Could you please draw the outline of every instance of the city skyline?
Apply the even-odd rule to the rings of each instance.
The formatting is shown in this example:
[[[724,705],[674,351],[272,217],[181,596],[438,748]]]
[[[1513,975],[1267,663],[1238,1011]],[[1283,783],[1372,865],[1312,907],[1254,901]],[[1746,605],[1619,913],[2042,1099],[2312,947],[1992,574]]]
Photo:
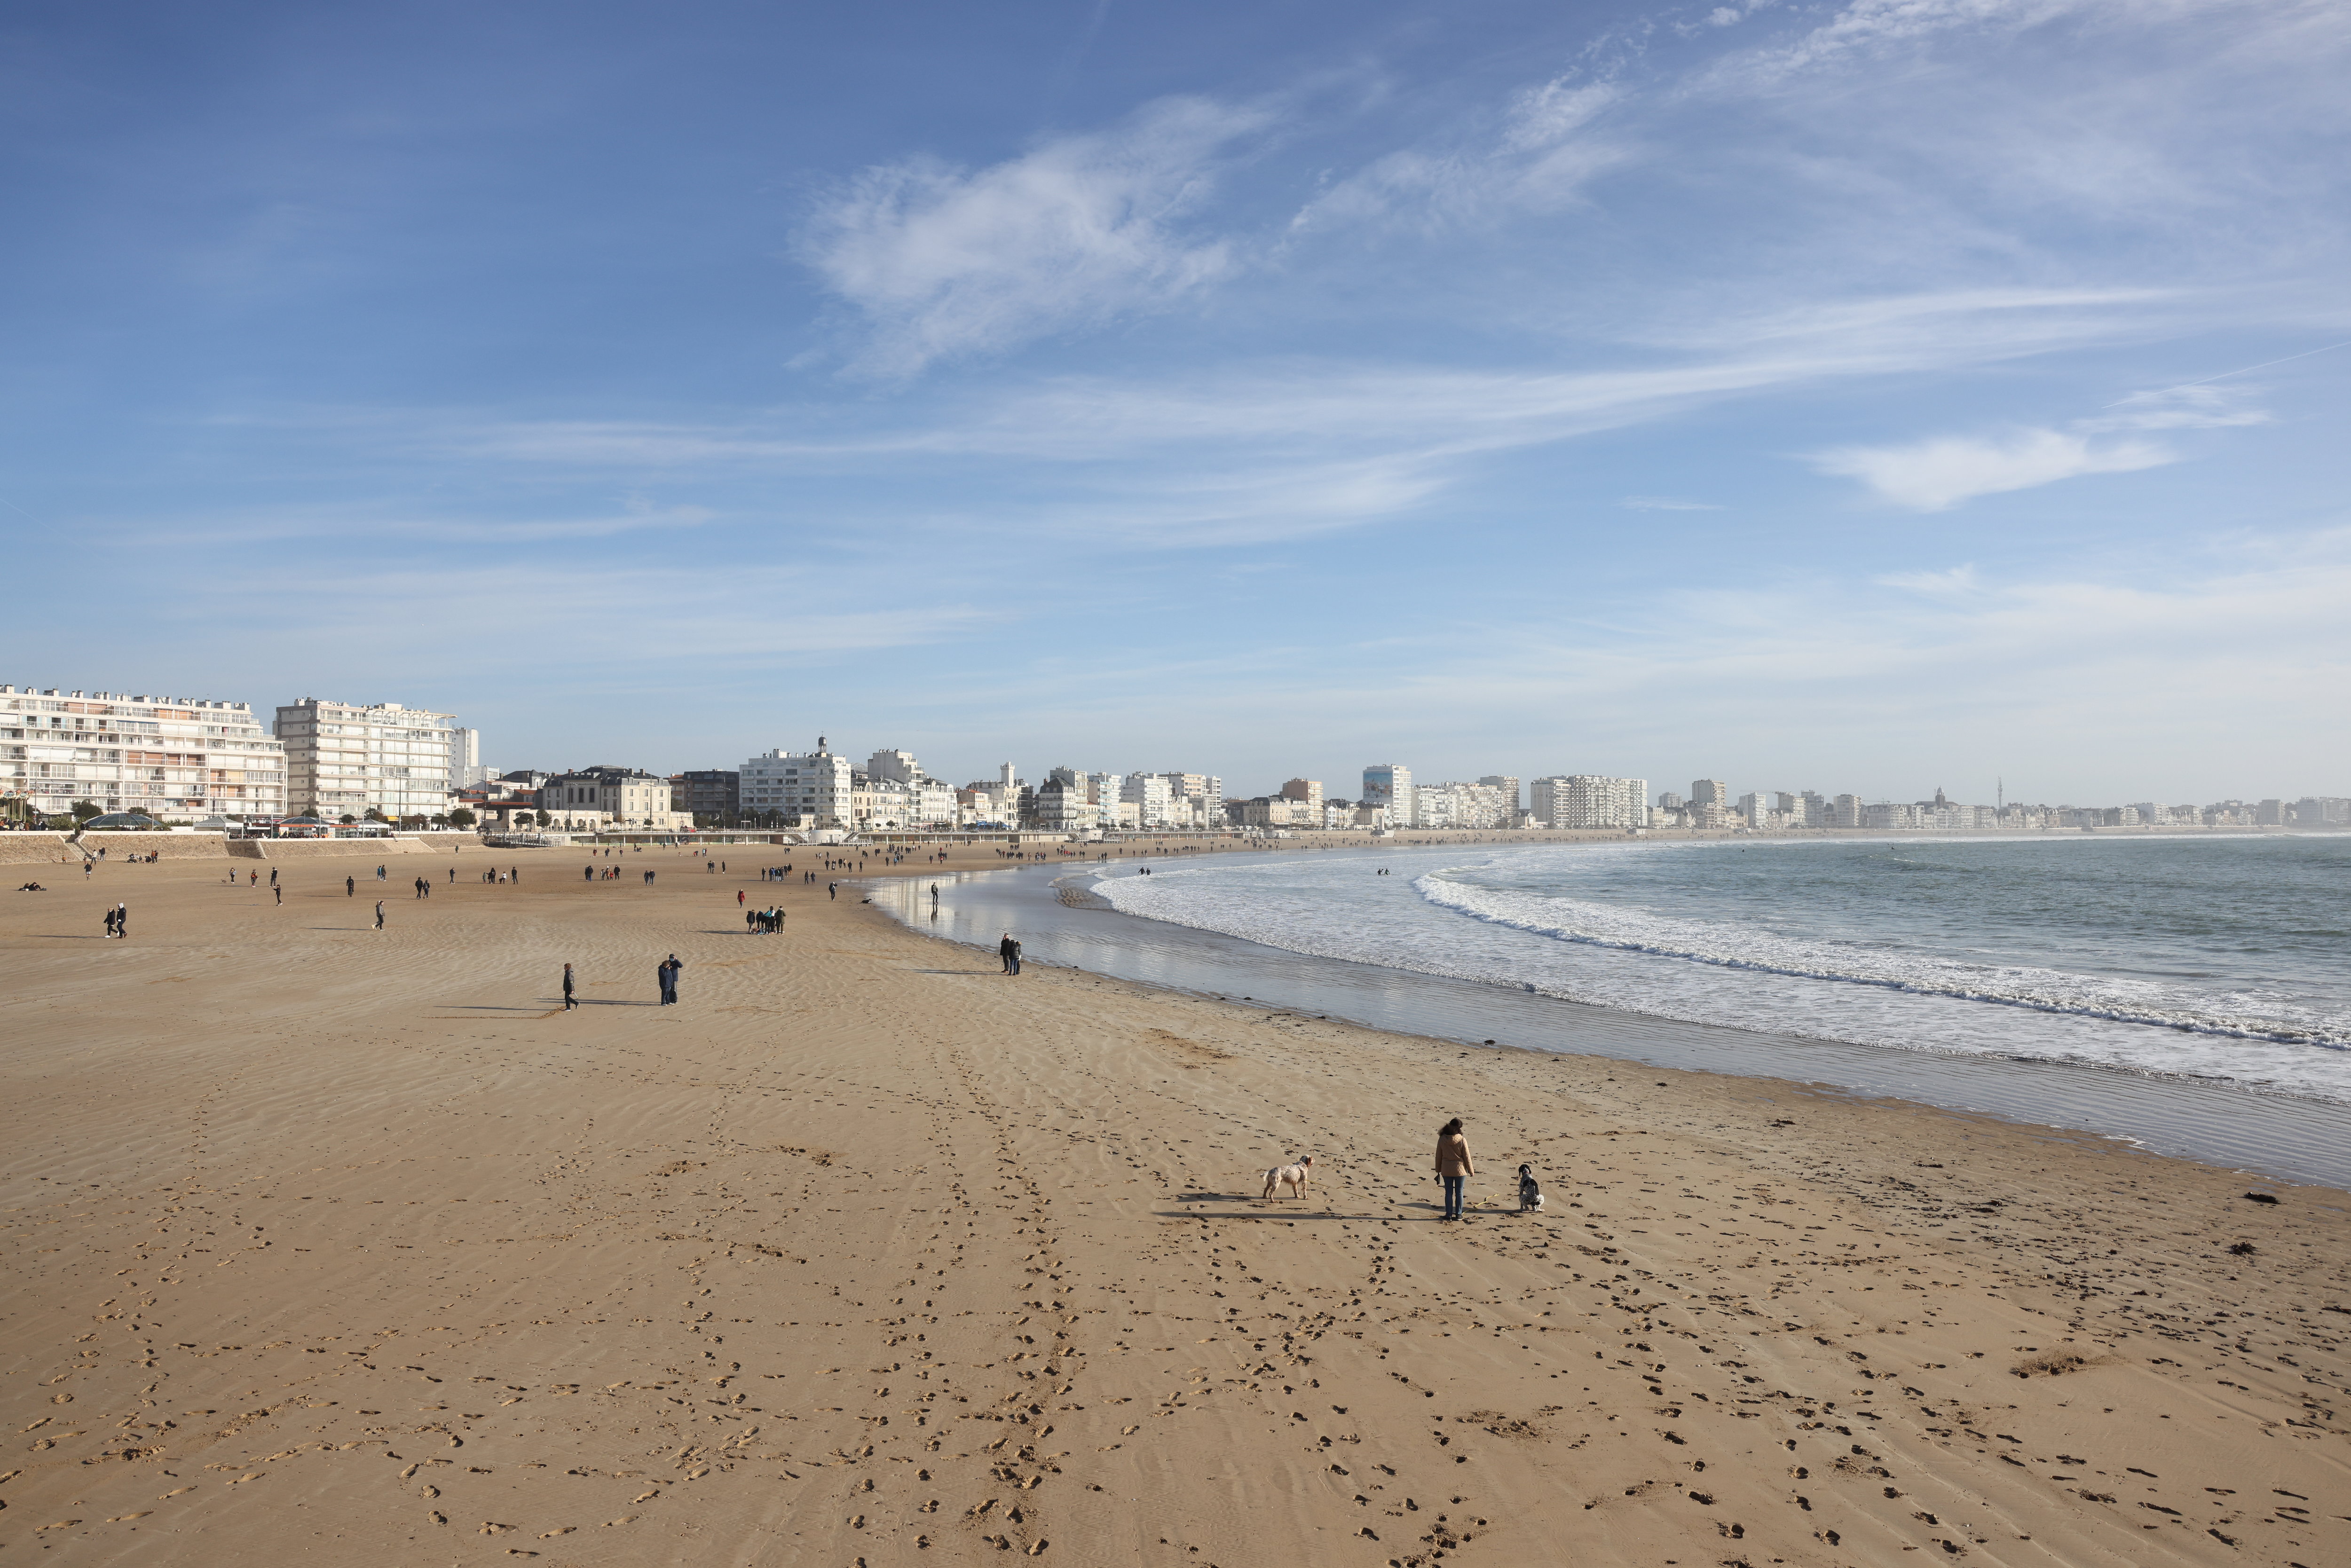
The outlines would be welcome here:
[[[1559,744],[1561,766],[1671,779],[1718,768],[1792,787],[1989,797],[1996,776],[2039,798],[2222,797],[2253,780],[2324,790],[2351,773],[2351,539],[2339,431],[2351,409],[2346,12],[2268,0],[2141,7],[2109,0],[1857,0],[1826,5],[1209,5],[1178,13],[1078,1],[992,12],[557,7],[52,11],[20,27],[0,172],[19,239],[1,259],[0,542],[18,575],[59,591],[12,598],[7,659],[73,645],[72,680],[130,688],[175,668],[244,697],[287,685],[464,714],[517,763],[624,756],[707,768],[852,722],[961,772],[1010,756],[1217,761],[1231,778],[1342,777],[1403,744],[1429,775],[1472,779]]]

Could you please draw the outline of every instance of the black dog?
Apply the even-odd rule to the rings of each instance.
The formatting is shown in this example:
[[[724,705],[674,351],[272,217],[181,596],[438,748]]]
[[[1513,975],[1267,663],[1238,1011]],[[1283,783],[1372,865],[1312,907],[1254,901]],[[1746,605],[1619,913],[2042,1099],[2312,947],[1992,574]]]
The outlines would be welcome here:
[[[1519,1209],[1520,1213],[1532,1213],[1540,1210],[1543,1204],[1543,1197],[1537,1180],[1532,1173],[1531,1165],[1522,1164],[1518,1169],[1519,1182]]]

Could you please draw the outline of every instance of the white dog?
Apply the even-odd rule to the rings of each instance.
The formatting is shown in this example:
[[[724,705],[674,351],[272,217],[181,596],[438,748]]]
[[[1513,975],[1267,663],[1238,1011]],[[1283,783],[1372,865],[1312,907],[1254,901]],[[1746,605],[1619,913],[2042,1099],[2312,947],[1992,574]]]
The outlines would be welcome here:
[[[1301,1197],[1310,1182],[1313,1162],[1312,1156],[1304,1156],[1296,1164],[1271,1169],[1266,1172],[1262,1199],[1274,1198],[1278,1187],[1286,1187]]]

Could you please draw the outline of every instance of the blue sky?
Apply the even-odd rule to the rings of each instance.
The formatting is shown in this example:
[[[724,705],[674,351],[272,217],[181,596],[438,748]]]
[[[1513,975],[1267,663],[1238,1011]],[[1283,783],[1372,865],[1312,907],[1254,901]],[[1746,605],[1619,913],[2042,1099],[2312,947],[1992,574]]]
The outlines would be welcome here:
[[[277,702],[309,695],[454,708],[500,765],[726,766],[768,746],[905,747],[958,782],[997,764],[1219,771],[1238,791],[1404,760],[1423,779],[1585,770],[1871,795],[2100,800],[2351,791],[2351,520],[2346,514],[2351,14],[2337,5],[2185,0],[1864,0],[1840,6],[1085,3],[999,6],[136,5],[16,11],[0,32],[0,537],[11,563],[0,680]]]

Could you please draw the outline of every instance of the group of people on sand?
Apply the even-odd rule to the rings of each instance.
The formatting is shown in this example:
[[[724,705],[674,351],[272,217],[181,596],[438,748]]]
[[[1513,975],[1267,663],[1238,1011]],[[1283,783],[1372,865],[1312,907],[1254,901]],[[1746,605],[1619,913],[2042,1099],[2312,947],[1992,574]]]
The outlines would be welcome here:
[[[780,933],[786,917],[786,912],[778,906],[746,911],[747,927],[750,933],[762,935]]]

